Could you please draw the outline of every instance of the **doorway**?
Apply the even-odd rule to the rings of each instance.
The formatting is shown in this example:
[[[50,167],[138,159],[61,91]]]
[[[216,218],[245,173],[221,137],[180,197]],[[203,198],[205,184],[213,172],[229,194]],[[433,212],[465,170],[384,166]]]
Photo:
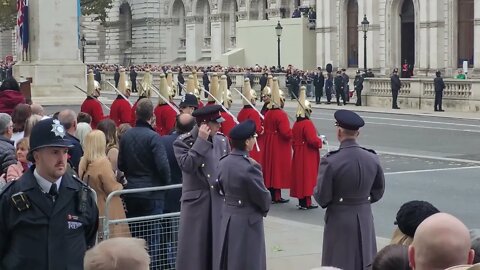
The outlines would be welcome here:
[[[401,62],[402,66],[406,60],[408,64],[412,66],[415,64],[415,14],[414,5],[412,0],[405,0],[402,5],[400,17],[401,21]]]

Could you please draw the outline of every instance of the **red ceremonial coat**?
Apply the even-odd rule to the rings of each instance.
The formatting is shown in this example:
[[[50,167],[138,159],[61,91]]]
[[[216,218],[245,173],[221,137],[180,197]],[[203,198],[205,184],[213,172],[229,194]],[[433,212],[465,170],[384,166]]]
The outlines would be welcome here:
[[[117,127],[122,124],[125,123],[131,123],[131,106],[129,102],[127,100],[120,96],[118,96],[114,101],[111,106],[110,117],[116,124]]]
[[[229,137],[230,130],[236,125],[236,124],[233,117],[229,114],[227,112],[223,112],[222,110],[221,115],[223,119],[224,117],[225,121],[221,123],[221,126],[219,131],[225,135],[225,136]]]
[[[154,114],[156,118],[156,131],[162,136],[170,134],[170,132],[174,129],[175,125],[176,119],[177,114],[173,108],[172,108],[167,104],[159,104],[161,105],[157,105],[154,111]]]
[[[96,129],[97,125],[101,121],[105,118],[102,107],[99,101],[95,98],[91,97],[87,97],[85,101],[82,103],[81,108],[81,112],[86,113],[90,115],[92,119],[91,125],[92,129]]]
[[[258,134],[257,141],[258,144],[261,152],[259,155],[259,160],[257,161],[261,164],[262,168],[264,167],[263,152],[265,149],[265,130],[264,125],[265,127],[264,120],[261,119],[261,123],[263,131],[263,134]],[[265,116],[268,111],[268,103],[269,102],[265,103],[264,104],[260,112],[261,112],[261,114]]]
[[[206,105],[204,106],[209,106],[217,104],[216,103],[216,101],[208,101]]]
[[[308,119],[304,118],[298,121],[293,125],[292,132],[293,155],[291,169],[292,167],[292,180],[290,192],[290,196],[301,199],[313,195],[313,190],[317,182],[318,171],[320,159],[320,152],[319,150],[322,146],[322,142],[316,132],[313,122]]]
[[[291,144],[292,132],[287,114],[281,109],[269,109],[266,114],[264,119],[265,139],[265,144],[262,158],[264,163],[262,168],[266,187],[278,189],[286,188],[290,188],[291,176],[291,163],[292,153]]]
[[[256,132],[258,136],[257,139],[263,134],[264,130],[263,124],[260,116],[256,110],[249,105],[245,105],[241,110],[238,115],[238,121],[241,123],[249,119],[255,122],[256,128]],[[248,154],[260,164],[262,164],[261,159],[261,154],[263,150],[260,146],[259,142],[257,141],[259,145],[260,151],[261,152],[257,151],[256,147],[254,147],[252,151]]]
[[[205,106],[204,103],[200,100],[198,100],[198,109],[199,109]]]

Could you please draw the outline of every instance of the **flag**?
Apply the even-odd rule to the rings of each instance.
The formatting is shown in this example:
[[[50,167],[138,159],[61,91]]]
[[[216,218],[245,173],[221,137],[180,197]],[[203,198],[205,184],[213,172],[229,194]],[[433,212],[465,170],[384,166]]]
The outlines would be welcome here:
[[[28,0],[17,0],[17,27],[16,34],[17,48],[18,52],[22,55],[22,53],[28,51],[29,41],[29,31],[28,8]]]

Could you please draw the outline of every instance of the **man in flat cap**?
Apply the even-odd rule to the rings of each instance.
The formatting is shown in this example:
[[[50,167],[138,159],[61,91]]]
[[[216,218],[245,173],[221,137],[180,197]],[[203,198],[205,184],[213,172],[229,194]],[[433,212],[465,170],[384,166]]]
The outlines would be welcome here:
[[[381,199],[383,195],[385,183],[383,171],[376,153],[372,150],[361,147],[356,141],[359,134],[359,128],[364,126],[364,120],[354,112],[346,110],[339,110],[334,113],[337,129],[337,138],[340,143],[339,149],[328,153],[321,161],[317,183],[314,192],[315,199],[322,208],[326,208],[322,260],[322,266],[334,266],[346,270],[367,269],[372,263],[377,250],[371,204]],[[345,254],[352,254],[346,257]]]
[[[237,270],[266,270],[266,260],[263,217],[267,215],[271,202],[270,191],[265,187],[261,167],[255,160],[249,157],[249,153],[254,148],[256,141],[256,123],[249,119],[233,127],[229,134],[233,150],[228,156],[223,157],[220,161],[218,179],[222,191],[224,195],[224,203],[220,233],[221,241],[221,251],[216,255],[221,256],[220,269]]]
[[[98,221],[98,210],[91,191],[85,184],[66,171],[68,148],[72,146],[71,141],[67,139],[65,129],[58,120],[51,118],[40,121],[33,127],[30,139],[30,151],[27,158],[34,163],[18,180],[10,182],[0,194],[0,240],[0,269],[4,270],[17,269],[36,269],[40,270],[57,269],[83,269],[83,259],[85,251],[95,244]]]
[[[221,211],[224,201],[215,188],[217,184],[217,169],[220,158],[230,153],[229,143],[225,135],[218,133],[221,124],[224,120],[220,115],[221,105],[210,105],[194,111],[192,115],[196,118],[197,125],[189,132],[180,136],[174,143],[174,152],[179,166],[182,171],[183,183],[181,202],[181,213],[176,268],[178,270],[206,270],[217,269],[219,265],[219,256],[215,256],[214,252],[219,250],[220,243],[219,230],[220,232]]]

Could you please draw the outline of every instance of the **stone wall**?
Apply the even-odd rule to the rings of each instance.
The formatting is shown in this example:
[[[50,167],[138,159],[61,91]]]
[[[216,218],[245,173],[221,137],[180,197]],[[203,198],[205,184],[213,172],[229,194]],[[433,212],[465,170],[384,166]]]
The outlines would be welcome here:
[[[443,109],[453,111],[476,112],[480,112],[480,80],[466,80],[444,79],[446,87],[443,97]],[[433,110],[435,92],[432,78],[413,78],[411,79],[401,79],[402,84],[398,99],[398,105],[402,108],[409,108],[423,110]],[[391,87],[389,78],[365,78],[364,91],[362,92],[364,105],[378,107],[391,107],[392,98],[391,97]]]

